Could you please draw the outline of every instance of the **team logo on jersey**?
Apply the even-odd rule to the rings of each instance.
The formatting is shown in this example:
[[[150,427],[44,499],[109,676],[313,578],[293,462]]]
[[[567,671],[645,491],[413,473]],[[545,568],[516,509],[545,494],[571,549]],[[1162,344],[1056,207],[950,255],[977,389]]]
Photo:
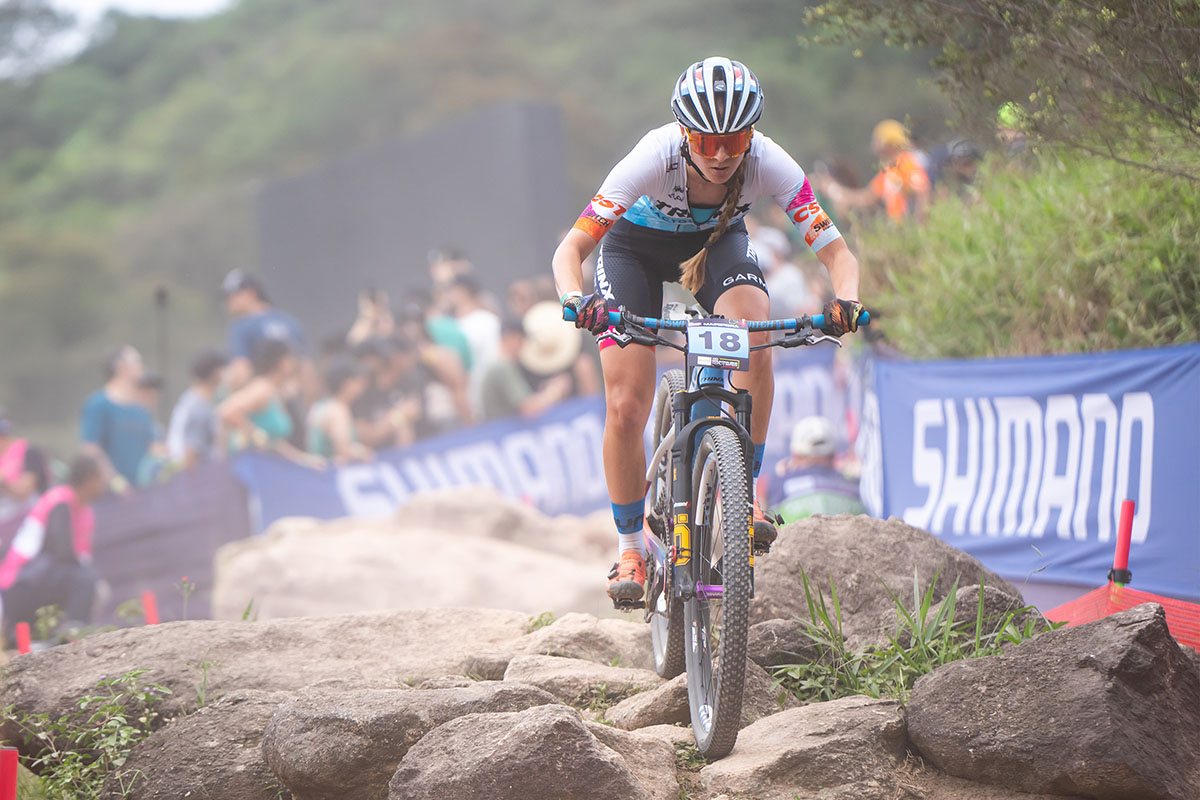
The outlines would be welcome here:
[[[619,217],[625,212],[626,208],[597,194],[592,200],[575,223],[573,227],[581,230],[597,241],[601,240],[615,221]]]
[[[821,234],[832,227],[832,222],[828,216],[822,211],[814,220],[805,235],[805,242],[811,247]]]
[[[722,286],[727,287],[743,284],[754,284],[765,288],[765,284],[763,278],[757,274],[753,273],[738,273],[724,279]]]

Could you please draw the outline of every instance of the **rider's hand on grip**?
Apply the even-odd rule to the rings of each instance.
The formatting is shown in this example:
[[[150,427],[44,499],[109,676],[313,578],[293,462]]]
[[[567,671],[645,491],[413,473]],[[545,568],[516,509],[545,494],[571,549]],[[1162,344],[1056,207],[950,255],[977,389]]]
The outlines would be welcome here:
[[[822,331],[830,335],[839,337],[848,332],[857,331],[860,319],[864,313],[864,308],[862,304],[856,301],[837,299],[825,304],[823,311],[825,323]]]
[[[609,326],[608,306],[605,299],[601,294],[594,293],[586,297],[578,296],[570,296],[563,298],[562,304],[565,311],[569,309],[573,313],[563,315],[568,319],[573,316],[576,328],[585,328],[595,335],[599,335],[607,330]]]

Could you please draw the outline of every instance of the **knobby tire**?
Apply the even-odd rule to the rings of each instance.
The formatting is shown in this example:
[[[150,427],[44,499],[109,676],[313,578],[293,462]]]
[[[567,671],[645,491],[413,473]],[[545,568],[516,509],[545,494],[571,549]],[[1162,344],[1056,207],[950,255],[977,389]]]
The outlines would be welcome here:
[[[693,466],[694,510],[698,520],[693,532],[693,563],[700,584],[723,586],[720,600],[696,596],[684,602],[685,665],[693,730],[699,751],[708,759],[722,758],[732,750],[739,731],[744,687],[751,578],[750,553],[750,502],[742,443],[733,431],[725,427],[711,427],[702,435]]]
[[[672,678],[682,673],[685,669],[683,604],[681,600],[664,595],[665,578],[660,574],[657,578],[658,591],[647,598],[651,608],[659,612],[650,616],[652,646],[656,671],[661,677]],[[682,370],[672,369],[664,374],[658,386],[655,401],[652,453],[672,427],[672,400],[676,392],[685,390],[686,384]],[[663,521],[662,540],[669,548],[672,540],[671,520],[672,508],[670,457],[669,450],[667,456],[661,460],[648,492],[648,507],[657,513],[659,519]],[[669,562],[658,566],[666,571],[671,569]]]

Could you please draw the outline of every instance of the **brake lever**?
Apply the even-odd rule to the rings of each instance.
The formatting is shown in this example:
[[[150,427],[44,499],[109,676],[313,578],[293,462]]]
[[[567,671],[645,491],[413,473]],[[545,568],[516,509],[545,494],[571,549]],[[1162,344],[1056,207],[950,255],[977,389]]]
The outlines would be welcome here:
[[[832,342],[839,347],[843,347],[843,343],[838,338],[819,333],[815,331],[810,331],[802,335],[797,333],[785,337],[778,346],[786,348],[813,345],[823,342],[828,341]]]

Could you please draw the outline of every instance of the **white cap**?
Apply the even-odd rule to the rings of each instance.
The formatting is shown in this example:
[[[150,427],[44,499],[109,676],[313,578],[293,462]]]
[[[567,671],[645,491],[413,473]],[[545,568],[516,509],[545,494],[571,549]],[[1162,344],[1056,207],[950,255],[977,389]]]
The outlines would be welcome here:
[[[791,455],[803,457],[824,456],[832,456],[835,451],[835,433],[832,423],[823,417],[815,416],[809,416],[798,421],[792,431],[790,446]]]

